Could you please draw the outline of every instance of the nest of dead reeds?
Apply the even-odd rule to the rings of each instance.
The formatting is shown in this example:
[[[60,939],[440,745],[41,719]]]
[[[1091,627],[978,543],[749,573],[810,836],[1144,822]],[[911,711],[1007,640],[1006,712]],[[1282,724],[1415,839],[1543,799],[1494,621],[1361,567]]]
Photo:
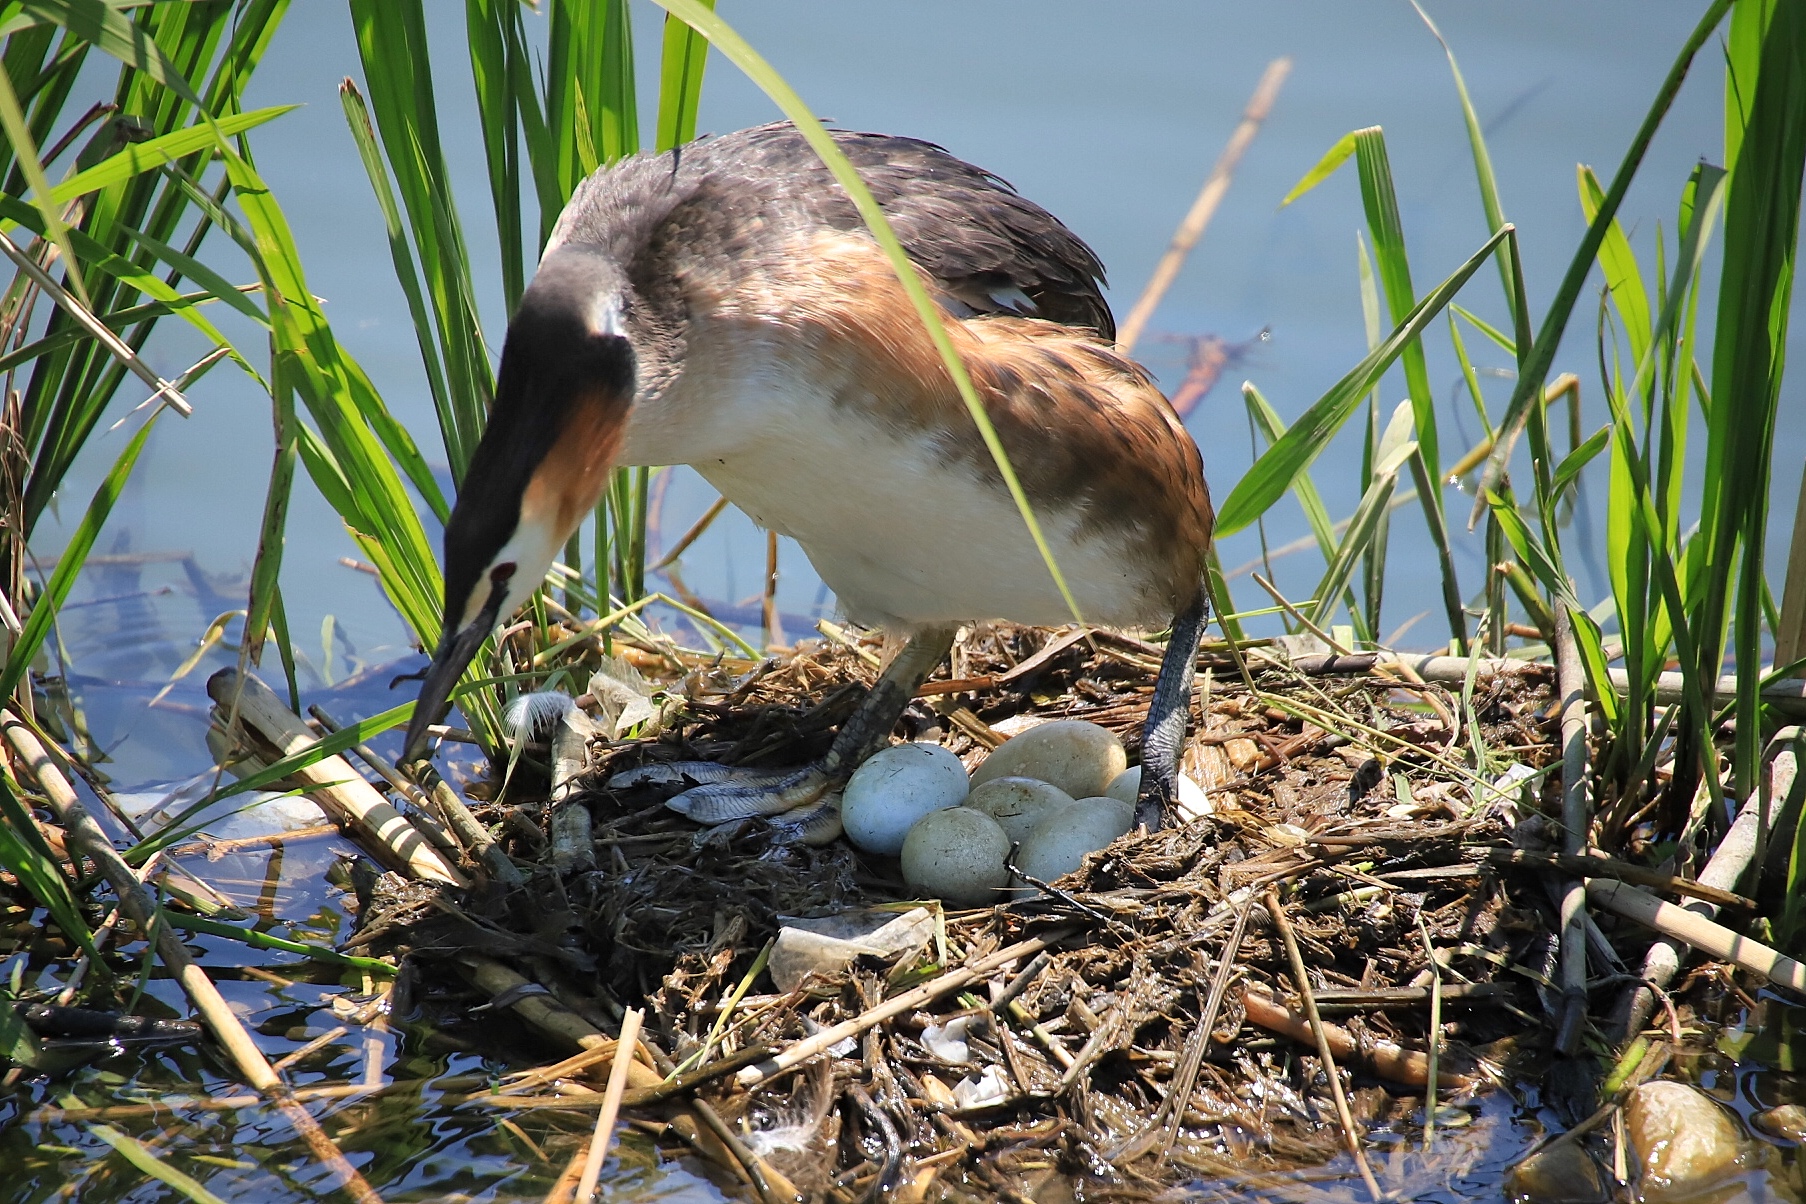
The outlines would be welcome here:
[[[782,994],[760,973],[764,952],[786,917],[815,917],[912,900],[895,864],[838,842],[823,849],[777,843],[758,822],[704,834],[645,789],[614,793],[599,786],[610,772],[654,758],[787,766],[820,754],[875,673],[876,645],[844,637],[756,665],[684,663],[668,651],[633,656],[683,695],[660,712],[658,736],[590,746],[591,774],[556,805],[531,801],[496,807],[509,853],[539,866],[520,888],[477,895],[458,910],[407,904],[405,890],[368,910],[364,920],[403,940],[433,1002],[510,988],[511,979],[470,975],[473,958],[511,966],[550,1008],[610,1029],[623,1008],[647,1008],[644,1048],[665,1086],[628,1093],[638,1124],[717,1159],[764,1195],[848,1199],[901,1189],[918,1198],[1139,1195],[1199,1174],[1256,1183],[1261,1172],[1336,1158],[1359,1130],[1420,1130],[1433,1059],[1443,1105],[1480,1089],[1502,1051],[1525,1052],[1552,1013],[1555,915],[1542,879],[1553,832],[1543,816],[1557,752],[1546,670],[1486,676],[1464,688],[1426,683],[1363,658],[1236,659],[1205,650],[1184,769],[1210,794],[1215,814],[1180,828],[1120,840],[1036,899],[935,916],[934,940],[897,960],[868,959]],[[1026,719],[1084,717],[1117,731],[1133,755],[1161,649],[1126,637],[994,626],[960,640],[949,680],[928,684],[904,725],[974,762]],[[588,815],[594,863],[554,866],[555,812],[576,806]],[[550,1093],[603,1061],[594,1042],[589,1056],[531,1077],[529,1091]],[[467,971],[458,981],[433,969],[451,962]]]

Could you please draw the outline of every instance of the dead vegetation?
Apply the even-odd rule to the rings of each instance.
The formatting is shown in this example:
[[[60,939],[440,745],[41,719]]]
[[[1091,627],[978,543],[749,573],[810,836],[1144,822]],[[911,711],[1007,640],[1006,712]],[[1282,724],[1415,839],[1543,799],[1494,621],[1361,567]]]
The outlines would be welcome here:
[[[701,832],[646,789],[612,794],[598,786],[609,772],[651,759],[705,758],[746,765],[791,765],[819,754],[872,677],[875,646],[840,636],[758,664],[699,664],[664,651],[628,651],[643,672],[670,682],[651,737],[592,745],[593,771],[568,802],[589,812],[596,866],[565,874],[551,868],[555,806],[541,799],[489,805],[509,854],[531,870],[522,889],[473,893],[455,908],[416,887],[377,897],[354,944],[405,955],[420,975],[408,996],[442,1018],[471,1005],[472,959],[506,961],[545,989],[536,999],[610,1031],[623,1008],[646,1006],[646,1075],[681,1069],[700,1082],[628,1114],[664,1141],[686,1142],[767,1196],[851,1199],[901,1190],[908,1199],[1144,1195],[1180,1178],[1264,1173],[1332,1159],[1369,1127],[1419,1133],[1433,1056],[1443,1103],[1475,1093],[1557,1004],[1549,978],[1557,927],[1539,855],[1554,851],[1554,715],[1546,670],[1484,676],[1468,695],[1357,659],[1258,657],[1246,677],[1224,651],[1206,652],[1184,768],[1210,794],[1215,815],[1175,830],[1120,840],[1044,896],[1006,906],[936,914],[932,939],[897,960],[868,959],[780,994],[760,970],[784,919],[899,906],[912,899],[894,864],[837,842],[823,849],[779,843],[757,821]],[[948,680],[927,685],[902,734],[940,740],[971,763],[1027,719],[1081,717],[1117,730],[1133,753],[1160,649],[1122,636],[997,627],[961,641]],[[594,1107],[598,1077],[534,1074],[541,1102]],[[1342,1125],[1323,1074],[1322,1045],[1359,1089]],[[587,1065],[599,1076],[612,1044],[592,1042]]]

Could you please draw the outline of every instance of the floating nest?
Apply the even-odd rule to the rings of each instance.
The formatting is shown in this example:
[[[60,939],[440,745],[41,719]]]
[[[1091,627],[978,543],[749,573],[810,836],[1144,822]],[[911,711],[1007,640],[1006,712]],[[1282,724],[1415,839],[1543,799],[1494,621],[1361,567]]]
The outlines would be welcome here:
[[[850,848],[781,843],[759,822],[701,832],[648,789],[607,791],[608,774],[654,760],[699,758],[744,765],[793,766],[821,754],[876,674],[877,641],[840,634],[760,663],[708,661],[652,646],[619,650],[666,693],[644,738],[590,743],[586,775],[534,798],[532,754],[514,770],[505,801],[477,806],[526,880],[467,894],[455,908],[427,888],[388,881],[370,896],[355,943],[406,957],[396,1010],[431,1017],[453,1035],[494,1040],[492,1022],[470,1018],[472,1004],[510,1007],[535,1035],[588,1051],[504,1088],[507,1099],[592,1107],[611,1052],[622,1009],[645,1008],[642,1060],[626,1115],[668,1150],[702,1154],[765,1198],[1033,1199],[1147,1197],[1176,1182],[1204,1178],[1257,1187],[1267,1175],[1348,1155],[1354,1132],[1419,1133],[1433,1057],[1444,1111],[1539,1056],[1557,1008],[1554,894],[1547,888],[1559,787],[1550,676],[1543,666],[1444,687],[1365,658],[1203,651],[1184,770],[1207,791],[1214,813],[1173,830],[1123,837],[1036,897],[962,912],[914,899],[895,862]],[[963,634],[947,680],[925,686],[898,735],[939,740],[973,766],[1008,733],[1044,718],[1084,718],[1114,730],[1134,756],[1161,648],[1120,635],[993,626]],[[899,957],[868,956],[779,992],[763,969],[772,941],[788,920],[916,904],[930,909],[926,939]],[[588,820],[587,850],[559,844],[573,814]]]

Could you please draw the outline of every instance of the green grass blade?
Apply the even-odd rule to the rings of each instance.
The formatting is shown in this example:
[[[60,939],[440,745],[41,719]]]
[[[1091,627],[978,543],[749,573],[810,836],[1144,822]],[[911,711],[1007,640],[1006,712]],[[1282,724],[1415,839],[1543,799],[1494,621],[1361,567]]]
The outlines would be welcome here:
[[[120,183],[215,146],[220,135],[236,135],[258,127],[301,106],[281,105],[221,116],[213,125],[193,126],[141,142],[128,144],[116,154],[67,178],[48,190],[52,203],[60,206],[88,193]]]
[[[1351,132],[1337,141],[1282,199],[1279,207],[1284,208],[1313,189],[1337,170],[1354,153],[1356,134]]]
[[[1316,601],[1311,617],[1319,626],[1328,621],[1338,600],[1342,597],[1356,565],[1366,553],[1381,528],[1400,469],[1417,449],[1416,441],[1411,439],[1412,421],[1409,403],[1402,403],[1395,411],[1377,446],[1372,477],[1338,546],[1313,594]]]
[[[659,97],[655,149],[662,152],[695,139],[698,109],[708,50],[707,41],[685,23],[667,14],[663,31]],[[711,12],[715,7],[715,0],[700,0]]]
[[[1482,128],[1457,61],[1448,42],[1417,0],[1412,0],[1413,7],[1444,50],[1461,106],[1484,213],[1488,230],[1496,231],[1506,224],[1496,178]],[[1504,298],[1509,306],[1519,291],[1517,268],[1507,255],[1501,254],[1498,261]]]
[[[226,1204],[221,1198],[207,1190],[199,1181],[170,1165],[155,1150],[124,1133],[104,1123],[88,1126],[91,1133],[105,1142],[141,1172],[164,1183],[170,1188],[195,1204]]]
[[[1536,409],[1546,377],[1573,309],[1610,224],[1697,53],[1731,6],[1731,0],[1713,0],[1682,48],[1626,152],[1595,217],[1572,258],[1541,327],[1520,364],[1519,380],[1499,425],[1501,434],[1484,471],[1470,527],[1485,507],[1485,492],[1497,485],[1510,460],[1517,437]],[[1514,270],[1519,295],[1523,292],[1522,268]],[[1522,305],[1513,305],[1519,313],[1525,312]]]
[[[1798,3],[1778,3],[1761,37],[1759,75],[1736,149],[1726,202],[1723,261],[1712,361],[1713,414],[1709,424],[1699,538],[1706,543],[1708,571],[1699,630],[1700,673],[1715,672],[1720,658],[1720,633],[1727,608],[1734,616],[1739,701],[1736,767],[1737,790],[1744,794],[1753,789],[1760,750],[1759,697],[1763,628],[1761,609],[1770,471],[1789,323],[1806,142],[1806,8]]]
[[[1620,224],[1615,219],[1608,223],[1599,251],[1598,259],[1612,303],[1624,326],[1633,362],[1641,361],[1651,341],[1651,328],[1648,298],[1638,264]],[[1583,215],[1589,223],[1597,216],[1604,194],[1592,170],[1583,164],[1576,168]]]
[[[1392,322],[1401,323],[1416,304],[1396,193],[1383,131],[1377,126],[1355,131],[1355,157],[1360,179],[1363,204],[1373,245],[1374,262]],[[1400,358],[1413,408],[1417,440],[1433,480],[1439,478],[1440,462],[1435,409],[1421,339],[1407,342]],[[1425,505],[1442,506],[1439,488],[1424,497]]]
[[[89,927],[82,915],[61,862],[47,844],[27,808],[16,795],[8,778],[0,773],[0,867],[13,874],[31,898],[47,909],[59,928],[91,956],[98,957]]]
[[[1289,489],[1297,476],[1316,458],[1388,367],[1443,308],[1512,230],[1509,226],[1494,235],[1452,275],[1419,302],[1399,327],[1294,422],[1281,440],[1260,457],[1232,491],[1218,515],[1217,532],[1219,537],[1242,531]]]

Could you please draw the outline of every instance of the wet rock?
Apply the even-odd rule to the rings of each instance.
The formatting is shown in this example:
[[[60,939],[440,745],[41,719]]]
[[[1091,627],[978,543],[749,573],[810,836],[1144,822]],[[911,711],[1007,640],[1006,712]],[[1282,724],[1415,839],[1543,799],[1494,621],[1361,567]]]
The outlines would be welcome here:
[[[1634,1158],[1632,1171],[1641,1197],[1647,1201],[1675,1200],[1702,1192],[1738,1174],[1748,1153],[1743,1132],[1731,1114],[1704,1092],[1686,1084],[1669,1081],[1644,1082],[1632,1092],[1625,1106],[1626,1131]]]
[[[827,979],[839,974],[863,954],[887,959],[909,954],[926,945],[934,930],[932,915],[926,908],[914,908],[900,915],[886,911],[859,911],[824,918],[787,920],[780,929],[767,968],[778,989],[787,992],[796,989],[810,972]]]
[[[1772,1137],[1799,1143],[1806,1143],[1806,1107],[1799,1104],[1786,1104],[1756,1113],[1751,1119],[1753,1124],[1764,1133]]]
[[[1576,1141],[1562,1141],[1523,1159],[1509,1170],[1506,1180],[1506,1192],[1511,1199],[1529,1204],[1601,1204],[1610,1197],[1610,1191],[1603,1171],[1588,1151]]]

